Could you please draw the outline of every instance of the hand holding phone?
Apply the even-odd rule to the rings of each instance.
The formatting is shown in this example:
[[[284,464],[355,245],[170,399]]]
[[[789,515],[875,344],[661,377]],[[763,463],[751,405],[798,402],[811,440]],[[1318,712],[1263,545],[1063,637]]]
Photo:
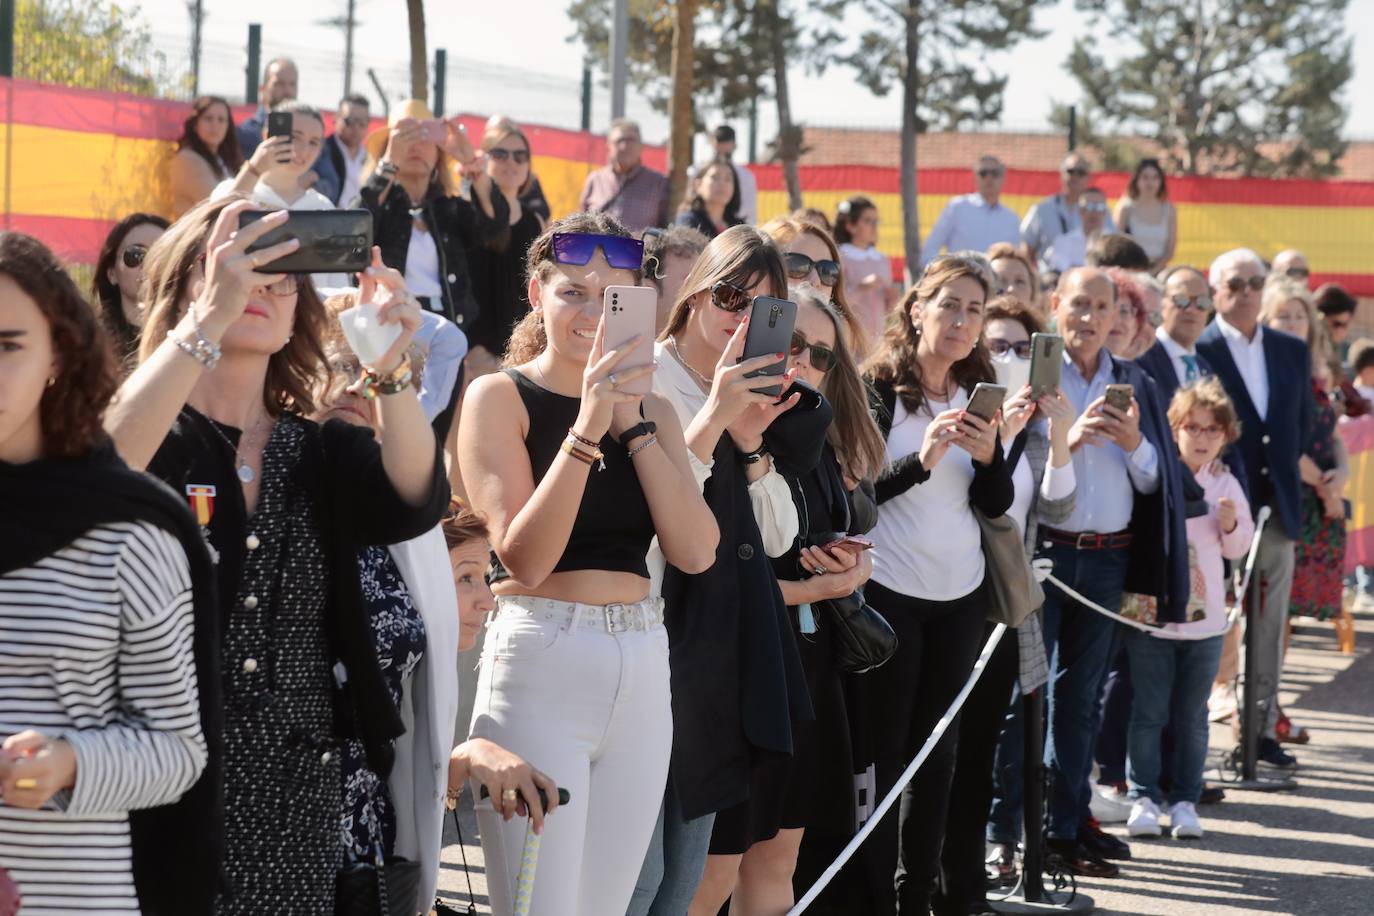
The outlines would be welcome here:
[[[1007,390],[1005,386],[981,382],[976,385],[965,409],[967,413],[973,415],[986,423],[990,423],[1002,406],[1006,398]]]
[[[873,549],[874,543],[869,539],[859,535],[846,535],[823,545],[824,549],[828,550],[839,547],[855,552]]]
[[[767,296],[753,298],[743,354],[745,360],[772,354],[786,354],[790,351],[792,337],[795,326],[797,306],[793,301]],[[786,370],[785,359],[767,365],[746,374],[751,378],[770,378],[782,376]],[[751,389],[755,392],[780,397],[782,390],[782,384],[771,384]]]
[[[284,151],[276,154],[275,160],[279,165],[288,162],[291,157],[291,152],[289,142],[293,136],[294,130],[294,113],[289,112],[269,112],[267,118],[267,141],[280,137],[287,139],[287,144],[283,147]]]
[[[290,254],[262,264],[255,269],[263,273],[355,273],[366,269],[371,261],[373,221],[370,212],[364,209],[353,210],[289,211],[286,223],[274,228],[255,241],[248,250],[252,253],[292,238],[300,241],[300,247]],[[239,213],[238,224],[240,229],[260,220],[271,211],[250,209]]]
[[[605,327],[604,351],[618,350],[632,346],[617,368],[618,376],[623,370],[647,366],[651,369],[650,373],[625,381],[618,386],[621,390],[632,394],[645,395],[652,390],[654,358],[653,340],[655,336],[657,313],[657,292],[650,287],[610,286],[605,289],[603,296],[603,312]]]
[[[422,139],[442,146],[448,141],[448,123],[441,119],[428,119],[420,122]]]
[[[1058,334],[1036,333],[1031,336],[1032,350],[1029,378],[1032,398],[1038,400],[1043,394],[1059,390],[1063,360],[1064,340]]]

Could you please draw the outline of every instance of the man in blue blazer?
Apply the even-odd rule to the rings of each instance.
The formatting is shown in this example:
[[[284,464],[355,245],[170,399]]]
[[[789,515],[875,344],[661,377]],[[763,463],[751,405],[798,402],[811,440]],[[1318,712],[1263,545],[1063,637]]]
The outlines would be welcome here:
[[[1221,254],[1211,265],[1209,280],[1218,316],[1198,339],[1197,352],[1209,362],[1233,401],[1243,429],[1237,447],[1246,467],[1251,507],[1269,506],[1273,514],[1262,532],[1255,573],[1264,586],[1260,616],[1246,625],[1255,627],[1257,654],[1255,670],[1247,673],[1247,684],[1253,684],[1264,724],[1259,751],[1260,763],[1272,769],[1296,769],[1296,759],[1276,743],[1277,695],[1283,655],[1283,641],[1294,569],[1294,542],[1300,535],[1301,503],[1300,456],[1309,450],[1314,406],[1311,390],[1310,354],[1304,341],[1260,325],[1259,314],[1266,269],[1261,257],[1246,248]]]
[[[1181,469],[1158,388],[1137,364],[1114,360],[1104,345],[1117,316],[1117,289],[1107,274],[1093,267],[1066,271],[1052,297],[1057,326],[1066,342],[1060,389],[1080,414],[1069,435],[1078,490],[1074,512],[1056,528],[1041,526],[1039,555],[1053,560],[1055,577],[1094,603],[1113,611],[1119,610],[1124,590],[1156,598],[1161,622],[1183,620],[1189,591],[1188,566]],[[1114,876],[1118,869],[1106,857],[1129,858],[1126,846],[1092,827],[1088,814],[1091,755],[1100,722],[1099,700],[1107,668],[1120,639],[1120,625],[1077,602],[1052,584],[1047,585],[1043,616],[1046,644],[1054,666],[1045,759],[1054,777],[1047,821],[1049,851],[1063,867],[1085,876]],[[1134,395],[1126,412],[1106,403],[1104,395],[1108,384],[1130,384]]]

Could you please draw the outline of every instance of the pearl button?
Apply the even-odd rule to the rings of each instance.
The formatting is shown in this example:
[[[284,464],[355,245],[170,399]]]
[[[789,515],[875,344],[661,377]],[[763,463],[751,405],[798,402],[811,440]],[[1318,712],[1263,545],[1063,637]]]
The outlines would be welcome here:
[[[1269,476],[1269,470],[1266,466],[1260,469],[1261,476]]]
[[[258,667],[258,663],[256,659],[252,658],[246,658],[243,662],[242,667],[243,673],[254,673]]]
[[[260,545],[260,539],[254,534],[249,534],[246,539],[246,546],[249,551],[256,550]]]
[[[322,764],[328,764],[332,758],[332,754],[326,750],[321,756],[320,760]]]
[[[253,595],[249,595],[244,600],[243,604],[245,609],[250,610],[254,610],[258,605],[258,601],[257,597]]]
[[[1267,435],[1262,436],[1261,440],[1262,444],[1268,445],[1271,441],[1271,436]]]
[[[455,283],[457,280],[456,274],[450,273],[447,276],[447,283]]]

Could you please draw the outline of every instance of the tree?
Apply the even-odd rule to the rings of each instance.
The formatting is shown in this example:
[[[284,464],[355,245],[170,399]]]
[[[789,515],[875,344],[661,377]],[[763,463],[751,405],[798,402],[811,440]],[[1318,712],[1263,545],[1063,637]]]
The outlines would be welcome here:
[[[1094,131],[1087,139],[1098,146],[1112,147],[1108,135],[1144,137],[1157,147],[1171,169],[1191,174],[1239,171],[1244,174],[1322,177],[1336,174],[1347,144],[1340,138],[1346,114],[1336,97],[1352,75],[1351,41],[1343,35],[1345,0],[1077,0],[1078,9],[1090,13],[1098,31],[1092,40],[1078,39],[1065,66],[1082,87]],[[1095,46],[1104,34],[1132,49],[1109,66]]]
[[[423,0],[407,0],[409,30],[411,87],[410,91],[411,97],[424,102],[428,102],[428,65],[425,18]]]
[[[103,0],[19,0],[15,9],[14,74],[20,78],[72,86],[145,95],[184,95],[190,88],[190,75],[170,71],[165,54],[155,48],[149,31],[135,11],[124,10]]]
[[[670,146],[668,163],[669,179],[669,202],[684,199],[688,165],[691,159],[694,118],[692,91],[697,0],[678,0],[675,4],[671,59],[672,81]]]
[[[902,87],[902,112],[900,163],[905,253],[908,275],[913,281],[920,254],[916,136],[932,126],[947,129],[993,121],[1000,117],[1006,77],[978,68],[967,59],[971,50],[978,54],[1010,48],[1023,38],[1043,35],[1032,26],[1035,7],[1047,0],[861,0],[860,5],[871,24],[859,37],[858,48],[844,59],[857,71],[859,81],[876,94],[885,95],[895,83]]]

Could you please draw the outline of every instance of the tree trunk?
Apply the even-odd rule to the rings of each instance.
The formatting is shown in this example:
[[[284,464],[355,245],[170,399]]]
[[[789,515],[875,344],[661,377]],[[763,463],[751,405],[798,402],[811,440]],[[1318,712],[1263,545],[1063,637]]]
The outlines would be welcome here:
[[[908,283],[914,283],[919,276],[921,247],[918,205],[917,153],[917,118],[919,99],[919,72],[918,65],[920,9],[920,0],[909,0],[905,16],[905,48],[906,56],[902,87],[903,105],[900,145],[900,188],[903,216],[904,250]]]
[[[423,5],[423,0],[407,0],[407,7],[409,22],[411,88],[410,97],[424,102],[428,102],[428,62],[425,20]]]
[[[672,88],[670,111],[670,133],[668,166],[669,188],[669,213],[675,210],[677,202],[684,198],[686,186],[686,172],[690,162],[695,129],[693,111],[692,86],[693,82],[696,0],[676,0],[674,11],[673,41],[671,56]]]
[[[790,111],[790,98],[787,80],[787,57],[783,33],[783,20],[778,0],[771,0],[763,5],[767,13],[778,120],[779,124],[777,152],[783,168],[783,174],[787,191],[789,212],[803,207],[803,201],[799,170],[799,159],[802,143],[802,129],[793,124]]]

